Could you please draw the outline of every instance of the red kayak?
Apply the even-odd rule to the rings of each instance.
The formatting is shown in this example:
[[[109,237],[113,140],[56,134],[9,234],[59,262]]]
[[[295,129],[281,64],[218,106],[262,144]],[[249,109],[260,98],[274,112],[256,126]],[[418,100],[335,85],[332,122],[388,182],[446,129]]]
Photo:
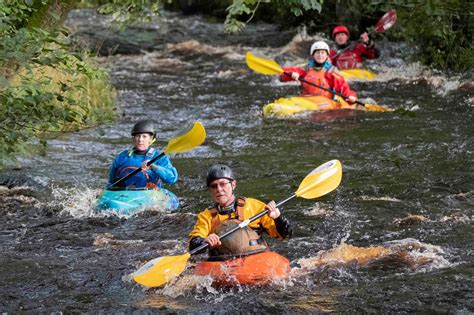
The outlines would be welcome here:
[[[290,267],[288,259],[274,252],[268,251],[252,255],[225,261],[205,261],[198,264],[194,270],[194,275],[205,276],[210,276],[214,278],[213,285],[218,286],[251,285],[260,285],[267,284],[277,278],[282,278],[287,276],[290,271]]]

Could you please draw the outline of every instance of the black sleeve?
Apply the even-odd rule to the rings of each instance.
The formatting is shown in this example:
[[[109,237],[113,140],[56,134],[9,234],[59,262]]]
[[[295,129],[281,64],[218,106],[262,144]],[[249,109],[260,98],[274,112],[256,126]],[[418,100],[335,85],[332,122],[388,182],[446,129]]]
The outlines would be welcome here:
[[[375,45],[374,41],[370,39],[369,38],[368,44],[367,42],[366,46],[368,49],[372,49],[374,53],[374,57],[377,58],[381,57],[380,56],[380,51]]]
[[[197,236],[193,238],[192,238],[189,243],[189,250],[191,251],[196,248],[202,245],[205,241],[205,239]],[[205,253],[203,252],[205,252],[207,248],[206,248],[195,254]]]
[[[279,234],[284,238],[291,238],[292,234],[292,228],[289,221],[282,215],[281,215],[275,220],[276,228]]]

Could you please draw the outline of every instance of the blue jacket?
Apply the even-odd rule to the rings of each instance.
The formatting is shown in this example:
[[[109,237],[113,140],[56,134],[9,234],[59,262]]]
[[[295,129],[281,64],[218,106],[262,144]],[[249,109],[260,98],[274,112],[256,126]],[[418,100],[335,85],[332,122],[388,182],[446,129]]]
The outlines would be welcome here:
[[[171,185],[175,183],[178,179],[178,174],[176,169],[172,164],[168,156],[165,155],[154,162],[149,170],[139,172],[126,180],[119,185],[121,187],[126,187],[130,188],[134,187],[139,188],[147,187],[151,184],[161,187],[163,183]],[[113,183],[140,167],[143,161],[152,159],[161,153],[152,148],[148,148],[145,154],[138,154],[134,149],[122,151],[115,159],[112,164],[110,170],[108,188]]]

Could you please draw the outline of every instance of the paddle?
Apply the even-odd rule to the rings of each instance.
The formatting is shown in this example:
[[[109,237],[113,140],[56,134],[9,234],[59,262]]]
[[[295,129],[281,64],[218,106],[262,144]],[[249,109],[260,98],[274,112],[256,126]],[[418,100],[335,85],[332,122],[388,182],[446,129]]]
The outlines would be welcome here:
[[[166,154],[173,153],[178,153],[187,151],[192,149],[198,146],[204,142],[206,135],[205,129],[201,122],[197,121],[194,124],[191,130],[184,134],[180,136],[173,138],[169,141],[167,146],[163,152],[146,163],[148,167]],[[121,183],[127,179],[133,176],[142,170],[141,168],[137,168],[132,172],[121,178],[112,184],[109,189]]]
[[[376,24],[372,29],[368,31],[368,35],[375,33],[381,33],[389,29],[395,24],[397,17],[397,13],[395,9],[392,9],[387,12],[380,18]],[[352,44],[339,51],[339,52],[332,57],[333,58],[337,57],[338,56],[345,51],[354,47],[354,43],[352,43]],[[357,41],[360,42],[360,39]]]
[[[208,247],[209,243],[205,243],[193,250],[182,255],[158,257],[150,261],[132,274],[134,280],[140,284],[149,287],[157,287],[163,285],[171,279],[179,275],[185,270],[187,261],[193,255]],[[341,163],[337,160],[332,160],[321,165],[308,174],[301,183],[297,191],[289,197],[276,205],[278,207],[295,197],[301,197],[307,199],[313,199],[324,195],[330,192],[339,186],[342,176],[342,168]],[[267,209],[246,220],[220,236],[221,239],[248,225],[253,221],[267,214]]]
[[[291,73],[285,72],[275,61],[270,59],[262,58],[257,57],[250,52],[246,52],[246,62],[249,68],[259,73],[268,75],[285,74],[291,77]],[[356,100],[355,103],[363,106],[373,111],[380,111],[378,112],[390,111],[390,110],[381,105],[371,104],[366,104]],[[329,89],[305,80],[300,78],[298,80],[305,83],[319,88],[330,92],[340,97],[345,98],[344,96]]]

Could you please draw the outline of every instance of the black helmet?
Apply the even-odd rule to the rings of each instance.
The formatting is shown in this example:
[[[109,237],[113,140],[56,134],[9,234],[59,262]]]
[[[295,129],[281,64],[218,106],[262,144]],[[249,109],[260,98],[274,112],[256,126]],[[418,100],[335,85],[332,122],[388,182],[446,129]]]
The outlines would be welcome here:
[[[221,164],[216,164],[209,167],[206,180],[208,188],[210,184],[210,183],[215,180],[217,179],[224,178],[234,181],[235,180],[233,172],[229,166]]]
[[[134,126],[131,132],[132,137],[133,136],[137,134],[145,133],[149,133],[153,138],[155,135],[155,131],[154,124],[152,120],[144,120],[137,122]]]

